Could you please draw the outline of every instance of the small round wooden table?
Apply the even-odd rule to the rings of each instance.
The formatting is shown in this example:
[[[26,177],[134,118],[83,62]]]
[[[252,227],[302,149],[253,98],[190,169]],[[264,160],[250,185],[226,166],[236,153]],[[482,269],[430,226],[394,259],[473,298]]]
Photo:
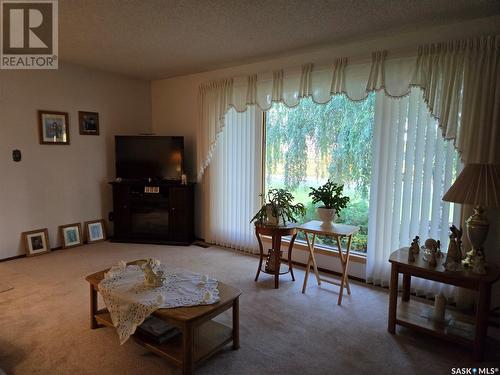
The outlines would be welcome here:
[[[285,274],[290,273],[293,281],[295,281],[295,279],[292,268],[291,255],[294,242],[297,235],[297,230],[295,225],[280,226],[261,224],[255,224],[255,230],[256,236],[258,240],[260,252],[260,259],[255,281],[257,281],[260,273],[261,272],[274,275],[275,281],[275,289],[279,289],[279,276]],[[263,235],[272,237],[272,248],[274,252],[275,259],[274,260],[274,269],[272,273],[261,268],[264,258],[264,254],[261,236]],[[291,238],[288,249],[288,270],[284,272],[280,272],[280,265],[281,261],[280,257],[281,247],[281,239],[285,236],[291,236]]]

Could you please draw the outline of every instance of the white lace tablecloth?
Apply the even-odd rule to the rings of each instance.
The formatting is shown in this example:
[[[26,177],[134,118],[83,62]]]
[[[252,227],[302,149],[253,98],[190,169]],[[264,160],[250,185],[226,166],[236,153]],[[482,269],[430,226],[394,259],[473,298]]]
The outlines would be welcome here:
[[[160,265],[160,269],[163,270],[166,279],[162,287],[151,287],[144,285],[144,274],[140,267],[135,265],[112,267],[103,280],[99,283],[98,287],[118,334],[121,345],[134,333],[136,329],[151,313],[160,308],[170,308],[211,304],[219,302],[218,281],[203,275],[183,270],[167,269],[165,265]]]

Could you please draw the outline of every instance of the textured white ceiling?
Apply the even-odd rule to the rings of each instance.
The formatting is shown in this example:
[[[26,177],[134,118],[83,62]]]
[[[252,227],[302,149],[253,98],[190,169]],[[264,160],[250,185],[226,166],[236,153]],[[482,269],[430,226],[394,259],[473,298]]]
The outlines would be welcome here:
[[[367,37],[373,34],[419,25],[432,25],[493,15],[500,14],[500,1],[496,0],[246,0],[60,0],[60,56],[65,61],[148,79],[163,78],[215,69],[280,55],[349,38]]]

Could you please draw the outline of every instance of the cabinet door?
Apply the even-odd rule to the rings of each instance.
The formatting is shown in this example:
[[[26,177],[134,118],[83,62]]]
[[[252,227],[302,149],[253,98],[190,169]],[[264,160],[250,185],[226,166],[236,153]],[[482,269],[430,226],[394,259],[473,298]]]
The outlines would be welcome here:
[[[187,208],[190,204],[191,199],[190,196],[191,189],[188,187],[170,187],[169,194],[170,208],[183,209]]]
[[[169,225],[170,232],[170,236],[171,240],[179,242],[185,242],[190,240],[189,236],[190,228],[189,218],[187,210],[183,208],[178,208],[172,207],[170,211],[170,227]]]
[[[181,187],[171,187],[169,191],[170,213],[170,223],[169,227],[171,240],[177,242],[191,242],[193,234],[193,190],[191,186],[185,186]]]
[[[114,226],[114,235],[118,237],[125,236],[130,234],[131,226],[130,196],[130,191],[129,186],[119,185],[114,185],[113,188]]]

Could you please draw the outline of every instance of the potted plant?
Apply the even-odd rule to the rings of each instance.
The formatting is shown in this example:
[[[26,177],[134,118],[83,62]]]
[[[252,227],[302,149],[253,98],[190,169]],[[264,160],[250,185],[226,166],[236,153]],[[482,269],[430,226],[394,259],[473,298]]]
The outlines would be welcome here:
[[[323,185],[317,188],[310,187],[311,192],[309,194],[314,204],[322,202],[323,206],[317,208],[317,212],[323,226],[331,226],[333,220],[334,222],[341,210],[346,207],[350,199],[349,197],[343,195],[343,191],[344,185],[339,185],[328,179],[328,181]]]
[[[279,225],[281,220],[284,227],[287,222],[297,222],[297,216],[304,216],[306,211],[304,205],[301,203],[293,204],[294,198],[292,194],[285,189],[269,189],[266,196],[264,196],[264,204],[250,221],[262,224],[275,225]]]

